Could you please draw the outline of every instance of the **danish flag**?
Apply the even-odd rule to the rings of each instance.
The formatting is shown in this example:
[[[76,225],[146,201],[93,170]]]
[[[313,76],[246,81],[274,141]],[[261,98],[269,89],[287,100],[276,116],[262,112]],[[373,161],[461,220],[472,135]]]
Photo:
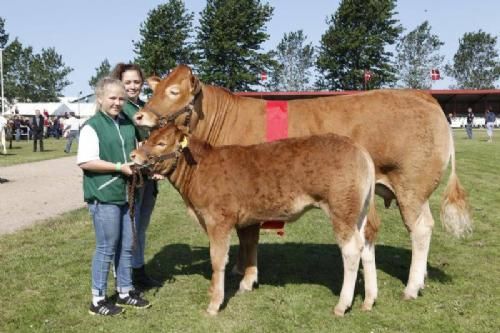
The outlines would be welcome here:
[[[364,73],[364,79],[365,83],[371,80],[371,79],[373,75],[374,74],[370,71],[368,70],[365,70]]]
[[[431,79],[434,80],[439,80],[440,78],[440,73],[438,69],[431,69]]]

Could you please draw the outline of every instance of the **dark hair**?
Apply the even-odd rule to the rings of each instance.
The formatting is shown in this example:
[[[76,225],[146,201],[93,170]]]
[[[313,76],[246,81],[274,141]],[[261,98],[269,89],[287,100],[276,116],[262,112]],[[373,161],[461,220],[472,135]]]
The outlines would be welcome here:
[[[119,80],[122,80],[123,73],[130,70],[137,71],[139,74],[143,83],[145,82],[145,77],[143,72],[139,65],[130,63],[127,64],[123,63],[118,63],[111,72],[110,76]]]

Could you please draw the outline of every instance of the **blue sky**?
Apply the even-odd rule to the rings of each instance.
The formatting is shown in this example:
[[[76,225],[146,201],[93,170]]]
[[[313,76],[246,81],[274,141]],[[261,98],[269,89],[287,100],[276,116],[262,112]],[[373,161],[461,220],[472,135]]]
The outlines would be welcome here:
[[[31,45],[37,53],[44,47],[55,47],[57,52],[62,55],[65,63],[75,70],[68,77],[73,83],[62,92],[68,96],[76,96],[80,90],[86,93],[91,92],[88,82],[101,62],[106,58],[113,64],[122,61],[131,61],[134,57],[132,40],[139,40],[139,26],[146,18],[148,12],[166,1],[154,0],[88,0],[84,1],[66,0],[1,0],[0,14],[6,21],[6,30],[10,35],[10,42],[17,36],[24,46]],[[399,0],[397,8],[398,13],[397,17],[408,32],[427,19],[431,24],[433,33],[437,34],[445,44],[441,49],[441,53],[446,57],[445,61],[450,62],[458,47],[459,38],[466,32],[482,30],[500,38],[500,0],[459,1],[455,0]],[[307,1],[285,0],[270,0],[269,3],[275,8],[273,17],[266,27],[271,38],[262,46],[266,51],[274,48],[286,32],[302,29],[312,44],[318,47],[321,36],[327,29],[326,19],[334,13],[339,4],[339,0],[311,0]],[[186,7],[195,13],[195,26],[197,24],[199,13],[206,4],[206,0],[185,0]],[[453,81],[443,80],[432,85],[436,89],[446,89]]]

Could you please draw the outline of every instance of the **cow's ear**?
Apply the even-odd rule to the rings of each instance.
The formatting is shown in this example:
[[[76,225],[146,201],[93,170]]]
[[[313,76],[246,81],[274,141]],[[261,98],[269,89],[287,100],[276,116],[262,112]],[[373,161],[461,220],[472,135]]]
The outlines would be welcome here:
[[[154,92],[158,84],[161,80],[160,78],[156,76],[151,76],[153,77],[150,77],[146,80],[149,86],[153,91]]]
[[[196,75],[191,75],[191,94],[194,95],[198,94],[201,88],[201,84],[199,80]]]

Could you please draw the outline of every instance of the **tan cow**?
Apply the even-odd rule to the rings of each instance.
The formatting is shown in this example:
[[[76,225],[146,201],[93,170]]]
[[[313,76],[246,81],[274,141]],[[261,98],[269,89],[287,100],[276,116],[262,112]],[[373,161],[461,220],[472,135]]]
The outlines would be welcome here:
[[[439,184],[451,157],[451,171],[441,208],[441,220],[446,230],[459,237],[471,232],[471,221],[465,193],[459,182],[455,167],[455,155],[453,138],[445,116],[437,101],[429,94],[414,90],[376,90],[353,95],[294,100],[288,101],[287,124],[288,137],[298,137],[314,134],[335,133],[350,137],[368,150],[374,162],[376,171],[376,193],[382,196],[388,206],[392,199],[396,199],[405,225],[410,234],[412,247],[412,257],[408,282],[404,292],[405,299],[417,298],[419,289],[424,288],[428,253],[434,221],[429,206],[429,198]],[[265,100],[237,96],[219,87],[202,84],[187,66],[179,65],[163,80],[152,76],[147,82],[155,92],[142,111],[136,113],[136,122],[140,125],[153,127],[170,118],[181,124],[188,121],[193,133],[213,145],[236,144],[248,145],[265,141],[268,126]],[[244,272],[254,261],[256,255],[255,234],[259,230],[241,229],[238,233],[240,238],[239,271]],[[195,110],[189,118],[186,111]]]
[[[217,313],[224,299],[224,274],[227,261],[232,229],[258,228],[261,221],[270,219],[288,221],[297,219],[306,208],[319,207],[330,217],[342,255],[344,267],[344,279],[339,301],[334,310],[335,315],[342,316],[352,303],[360,257],[364,266],[365,296],[363,309],[370,310],[377,296],[374,241],[379,222],[371,217],[370,226],[366,225],[368,208],[374,201],[375,177],[374,166],[368,153],[362,147],[355,144],[348,138],[333,134],[290,139],[248,146],[234,146],[214,147],[193,137],[188,138],[187,131],[181,131],[174,125],[169,125],[153,132],[143,146],[131,153],[131,158],[136,164],[143,165],[151,164],[154,172],[167,175],[171,183],[180,193],[188,208],[207,232],[210,242],[210,254],[213,271],[210,290],[211,298],[207,312],[213,315]],[[254,262],[240,283],[240,291],[249,291],[257,281],[257,268]]]

